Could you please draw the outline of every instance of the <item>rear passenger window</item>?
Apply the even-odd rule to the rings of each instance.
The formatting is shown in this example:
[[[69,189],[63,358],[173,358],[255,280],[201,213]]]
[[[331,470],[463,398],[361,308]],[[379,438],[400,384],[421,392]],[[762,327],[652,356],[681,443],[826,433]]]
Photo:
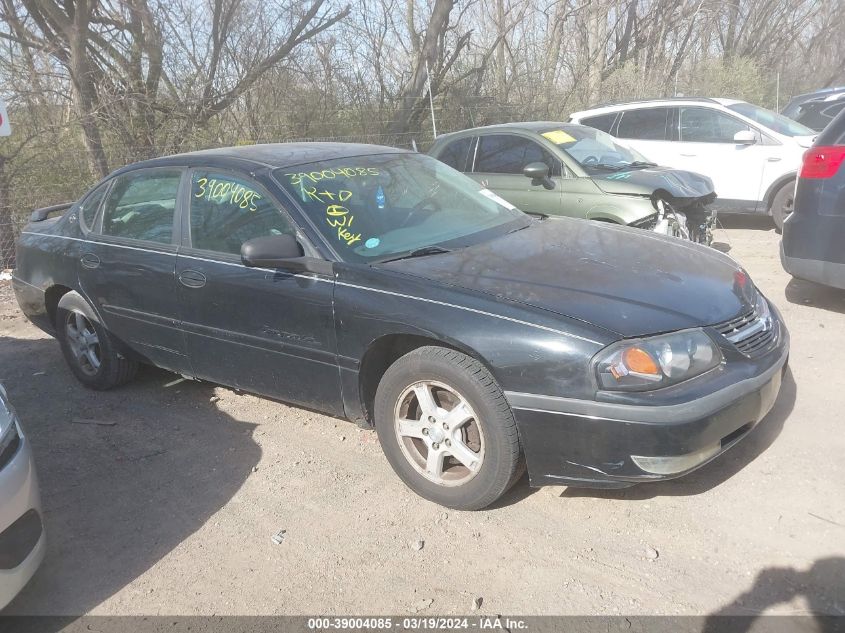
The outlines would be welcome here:
[[[598,129],[607,133],[611,133],[611,129],[615,121],[617,113],[613,113],[607,114],[585,118],[580,121],[580,124]]]
[[[295,230],[288,217],[264,191],[249,180],[223,173],[202,170],[193,172],[192,180],[190,210],[191,243],[194,248],[228,254],[240,254],[242,243],[257,237],[286,234],[295,235]]]
[[[536,142],[514,135],[489,135],[479,137],[479,147],[474,170],[477,173],[489,173],[522,174],[524,166],[533,162],[544,162],[550,167],[550,176],[559,176],[561,172],[560,161]]]
[[[467,137],[448,143],[437,159],[458,171],[465,172],[469,171],[468,162],[470,151],[475,137]]]
[[[112,236],[168,244],[172,243],[173,226],[176,203],[182,172],[177,169],[157,169],[126,174],[117,178],[106,202],[103,214],[102,234]]]
[[[85,198],[84,202],[80,205],[79,212],[83,227],[85,231],[92,231],[95,224],[96,215],[99,210],[107,190],[110,183],[105,183]]]
[[[663,107],[659,108],[647,108],[624,111],[619,122],[616,136],[620,138],[647,140],[667,140],[667,125],[670,109]]]

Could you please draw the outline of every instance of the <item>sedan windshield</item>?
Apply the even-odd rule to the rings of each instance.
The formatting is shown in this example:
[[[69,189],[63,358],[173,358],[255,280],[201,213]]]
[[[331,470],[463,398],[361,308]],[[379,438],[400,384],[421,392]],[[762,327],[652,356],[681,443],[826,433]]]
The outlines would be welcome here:
[[[543,132],[542,136],[551,141],[575,160],[590,174],[625,169],[633,167],[642,167],[654,165],[646,160],[643,156],[634,150],[619,144],[613,136],[599,130],[584,126],[580,126]]]
[[[811,136],[817,134],[813,130],[785,116],[749,103],[741,102],[726,106],[730,109],[742,115],[747,117],[771,130],[784,135],[792,137],[799,136]]]
[[[481,242],[529,225],[530,218],[489,190],[482,188],[474,181],[433,158],[419,154],[403,153],[370,155],[329,160],[276,170],[273,176],[301,206],[311,221],[343,260],[353,262],[374,262],[403,257],[434,254]]]

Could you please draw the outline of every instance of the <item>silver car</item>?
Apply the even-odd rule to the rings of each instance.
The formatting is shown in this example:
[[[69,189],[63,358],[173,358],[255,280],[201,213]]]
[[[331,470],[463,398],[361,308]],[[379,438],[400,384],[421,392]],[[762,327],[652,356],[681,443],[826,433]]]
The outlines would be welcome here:
[[[41,505],[36,473],[29,443],[23,434],[17,417],[8,400],[5,389],[0,384],[0,609],[6,606],[28,582],[42,561],[45,550],[45,536],[42,522]]]

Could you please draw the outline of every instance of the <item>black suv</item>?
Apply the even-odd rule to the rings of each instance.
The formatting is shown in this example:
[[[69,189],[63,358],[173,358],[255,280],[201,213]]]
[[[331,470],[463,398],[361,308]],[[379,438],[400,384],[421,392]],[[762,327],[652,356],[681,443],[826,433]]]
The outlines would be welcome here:
[[[845,88],[832,88],[794,97],[783,109],[782,114],[816,131],[822,131],[845,107]]]
[[[793,213],[785,221],[781,246],[781,258],[785,270],[794,276],[827,285],[845,289],[845,250],[842,246],[845,241],[845,169],[842,165],[845,160],[845,111],[842,111],[816,138],[812,147],[805,153],[802,167],[797,180]]]

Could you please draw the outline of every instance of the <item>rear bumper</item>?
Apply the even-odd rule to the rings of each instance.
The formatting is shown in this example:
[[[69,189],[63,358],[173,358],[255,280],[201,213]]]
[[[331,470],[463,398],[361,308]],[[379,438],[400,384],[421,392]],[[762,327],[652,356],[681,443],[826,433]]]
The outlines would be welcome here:
[[[16,424],[17,445],[0,469],[0,609],[6,606],[30,580],[43,559],[46,546],[45,536],[42,523],[41,505],[36,474],[29,443]]]
[[[36,326],[52,336],[56,333],[47,312],[45,292],[40,288],[25,281],[14,275],[12,281],[12,287],[21,310],[26,317]]]
[[[780,255],[783,268],[794,277],[845,290],[845,263],[840,263],[815,259],[808,259],[797,257],[792,257],[786,254],[784,242],[780,243]]]
[[[707,463],[737,443],[770,411],[778,395],[788,356],[788,340],[785,335],[773,363],[760,374],[686,403],[664,406],[632,406],[511,392],[505,393],[514,410],[527,462],[531,486],[562,485],[598,488],[623,488],[639,483],[680,477]]]
[[[834,287],[845,289],[845,249],[841,246],[845,240],[845,188],[829,184],[828,180],[814,181],[801,179],[796,190],[795,211],[785,220],[780,248],[781,261],[784,269],[795,277]]]

